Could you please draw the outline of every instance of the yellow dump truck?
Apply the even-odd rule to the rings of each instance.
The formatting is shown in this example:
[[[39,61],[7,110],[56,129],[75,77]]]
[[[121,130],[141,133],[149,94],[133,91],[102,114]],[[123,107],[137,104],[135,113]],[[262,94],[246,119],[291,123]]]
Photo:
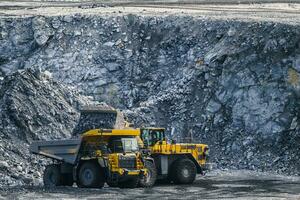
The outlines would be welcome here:
[[[172,182],[178,184],[187,184],[191,183],[195,180],[196,174],[204,174],[205,170],[211,169],[211,164],[208,163],[208,159],[209,151],[208,145],[203,144],[178,143],[174,142],[168,143],[166,137],[164,128],[155,128],[152,127],[148,128],[144,128],[138,129],[140,133],[140,140],[139,144],[145,148],[149,150],[149,153],[154,160],[156,170],[157,178],[158,180],[162,180],[166,182]],[[148,169],[150,175],[152,167]]]
[[[139,180],[149,176],[143,163],[153,160],[150,158],[145,158],[140,152],[137,139],[139,132],[138,130],[127,131],[121,130],[114,130],[92,129],[82,134],[79,139],[44,141],[35,141],[30,146],[30,152],[50,158],[55,159],[55,164],[48,165],[45,170],[43,178],[45,186],[50,187],[65,185],[71,186],[75,181],[79,187],[98,188],[102,188],[106,182],[109,186],[117,186],[123,188],[127,187],[132,188],[137,186]]]

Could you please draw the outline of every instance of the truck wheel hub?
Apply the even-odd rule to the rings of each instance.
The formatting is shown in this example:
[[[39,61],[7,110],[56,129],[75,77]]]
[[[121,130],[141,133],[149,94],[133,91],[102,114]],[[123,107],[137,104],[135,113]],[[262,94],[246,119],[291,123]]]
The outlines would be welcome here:
[[[86,184],[90,184],[92,182],[93,178],[93,173],[90,169],[86,169],[86,171],[85,169],[83,175],[84,179],[84,183]]]
[[[184,176],[185,177],[189,177],[189,170],[185,168],[182,170],[183,177]]]

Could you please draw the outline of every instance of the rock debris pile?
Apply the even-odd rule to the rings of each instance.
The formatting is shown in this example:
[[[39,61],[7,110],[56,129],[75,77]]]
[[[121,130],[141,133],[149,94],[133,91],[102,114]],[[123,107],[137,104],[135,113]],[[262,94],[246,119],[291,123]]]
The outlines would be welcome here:
[[[46,140],[62,138],[71,138],[73,130],[77,123],[80,115],[79,111],[82,106],[91,105],[108,108],[108,105],[93,102],[87,97],[81,95],[73,89],[67,86],[58,83],[49,77],[49,72],[42,73],[37,70],[20,70],[4,78],[0,91],[0,108],[1,112],[0,121],[0,177],[0,186],[5,185],[39,184],[41,180],[41,176],[43,168],[47,160],[30,154],[28,150],[29,144],[32,140]],[[108,125],[103,123],[103,126]]]

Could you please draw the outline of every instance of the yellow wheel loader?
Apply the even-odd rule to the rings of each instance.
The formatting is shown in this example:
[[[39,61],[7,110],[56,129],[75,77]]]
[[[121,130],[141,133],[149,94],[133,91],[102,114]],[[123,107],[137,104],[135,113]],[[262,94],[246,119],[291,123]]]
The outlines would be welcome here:
[[[152,127],[148,128],[144,128],[138,129],[140,133],[139,145],[149,150],[149,153],[154,160],[157,175],[157,179],[166,182],[172,182],[176,184],[188,184],[193,183],[196,177],[196,174],[204,174],[204,171],[211,169],[211,164],[207,163],[208,159],[209,151],[208,145],[204,144],[199,144],[177,143],[176,142],[168,143],[166,137],[164,128],[155,128]]]

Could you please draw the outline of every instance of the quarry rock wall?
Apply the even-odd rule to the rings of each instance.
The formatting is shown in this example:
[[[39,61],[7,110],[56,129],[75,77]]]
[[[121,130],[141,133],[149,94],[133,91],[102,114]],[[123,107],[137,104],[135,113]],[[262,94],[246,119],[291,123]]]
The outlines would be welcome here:
[[[48,70],[55,80],[74,87],[84,95],[93,96],[95,100],[107,103],[112,106],[122,109],[128,120],[134,122],[136,126],[166,126],[169,137],[180,141],[186,140],[210,144],[212,161],[217,163],[218,168],[228,168],[268,170],[291,174],[299,174],[300,144],[299,120],[300,68],[300,26],[270,22],[227,20],[212,20],[202,17],[180,16],[145,16],[116,14],[115,16],[76,15],[64,16],[13,18],[4,18],[0,20],[0,75],[4,76],[20,69],[31,68],[42,71]]]

